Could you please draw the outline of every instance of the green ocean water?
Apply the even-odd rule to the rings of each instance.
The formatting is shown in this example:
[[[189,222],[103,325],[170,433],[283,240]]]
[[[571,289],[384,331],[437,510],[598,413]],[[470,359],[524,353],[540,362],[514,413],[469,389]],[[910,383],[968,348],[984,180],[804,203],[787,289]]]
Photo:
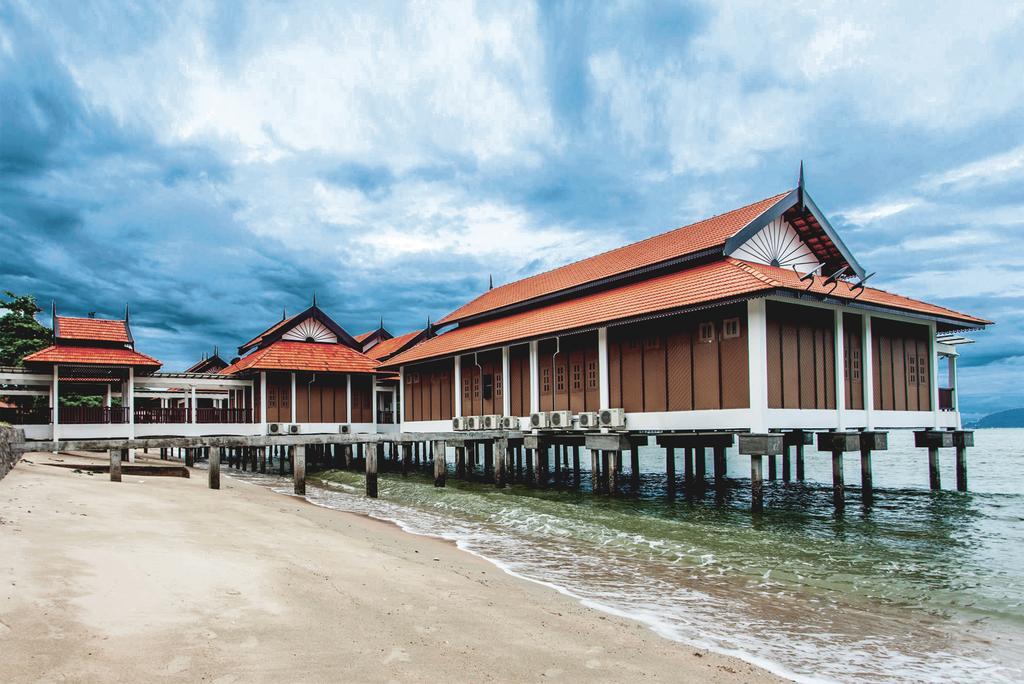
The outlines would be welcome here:
[[[324,483],[308,487],[307,498],[320,505],[391,520],[410,532],[441,536],[519,576],[551,586],[593,606],[640,620],[669,639],[731,653],[796,679],[835,681],[1024,681],[1024,430],[980,430],[969,456],[970,494],[953,493],[952,453],[942,453],[945,492],[928,492],[926,452],[913,448],[911,433],[890,433],[890,451],[874,455],[875,503],[869,510],[861,506],[858,487],[849,486],[847,510],[837,517],[831,503],[830,458],[808,451],[806,482],[766,482],[765,514],[749,513],[749,459],[729,454],[729,492],[717,502],[713,491],[689,499],[665,500],[664,452],[653,447],[641,450],[641,489],[613,499],[589,494],[586,473],[582,492],[515,485],[500,491],[486,483],[450,480],[439,490],[426,473],[382,475],[379,500],[362,497],[363,476],[335,470],[319,474]],[[288,483],[276,477],[249,475],[245,478],[288,492]],[[846,483],[859,482],[858,458],[847,458]]]

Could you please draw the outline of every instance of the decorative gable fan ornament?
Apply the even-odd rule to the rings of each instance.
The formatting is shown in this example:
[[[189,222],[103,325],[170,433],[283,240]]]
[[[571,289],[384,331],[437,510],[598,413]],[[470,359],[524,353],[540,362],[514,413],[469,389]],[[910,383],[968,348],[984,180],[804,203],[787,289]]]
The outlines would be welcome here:
[[[314,318],[310,317],[300,323],[283,335],[281,339],[288,340],[327,343],[336,343],[338,340],[336,335],[322,323]]]

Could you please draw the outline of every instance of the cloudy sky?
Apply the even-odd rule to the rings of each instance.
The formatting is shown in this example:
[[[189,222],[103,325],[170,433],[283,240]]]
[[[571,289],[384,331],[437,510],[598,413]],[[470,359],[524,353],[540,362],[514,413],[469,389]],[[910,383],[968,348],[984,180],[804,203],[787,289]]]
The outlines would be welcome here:
[[[936,3],[924,12],[908,3],[722,3],[597,2],[365,3],[83,3],[0,0],[0,288],[31,294],[69,314],[117,315],[130,301],[138,347],[179,370],[216,344],[228,351],[282,315],[307,306],[314,289],[322,306],[354,334],[374,327],[379,316],[396,334],[437,318],[486,288],[489,273],[500,283],[778,193],[795,185],[799,160],[806,162],[809,190],[880,286],[998,320],[964,355],[961,379],[966,413],[1024,405],[1024,5],[1014,2]]]

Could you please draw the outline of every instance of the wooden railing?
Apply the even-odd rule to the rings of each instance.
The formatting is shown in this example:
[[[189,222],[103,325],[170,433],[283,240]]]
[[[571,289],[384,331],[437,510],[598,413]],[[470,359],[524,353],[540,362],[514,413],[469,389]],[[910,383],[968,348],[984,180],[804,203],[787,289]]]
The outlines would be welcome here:
[[[253,422],[253,411],[249,408],[196,408],[196,422],[205,424],[216,423],[249,423]]]
[[[943,411],[952,411],[956,410],[954,398],[954,389],[950,388],[940,388],[938,389],[939,399],[939,409]]]
[[[59,422],[66,425],[79,424],[123,424],[128,422],[128,409],[124,407],[72,407],[64,406],[59,408]]]
[[[178,424],[190,422],[189,409],[182,407],[171,407],[167,408],[135,408],[135,424]]]
[[[51,409],[47,407],[41,408],[6,407],[0,409],[0,422],[5,422],[11,425],[41,425],[50,423],[52,415]]]

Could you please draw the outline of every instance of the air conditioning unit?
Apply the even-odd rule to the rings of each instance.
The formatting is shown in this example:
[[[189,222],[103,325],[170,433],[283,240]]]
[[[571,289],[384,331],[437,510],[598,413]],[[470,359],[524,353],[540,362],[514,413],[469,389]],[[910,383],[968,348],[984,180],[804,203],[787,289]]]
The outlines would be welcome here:
[[[488,430],[497,430],[501,429],[502,419],[502,415],[486,415],[482,417],[483,423],[483,429]]]
[[[288,427],[288,434],[300,434],[300,425],[296,424],[290,424],[286,427]]]
[[[269,423],[267,427],[268,431],[268,434],[274,435],[277,434],[285,434],[287,431],[287,424],[279,423]]]
[[[573,424],[572,417],[572,413],[569,411],[554,411],[550,413],[550,425],[552,428],[563,429],[571,429]]]
[[[351,424],[339,424],[339,434],[351,434]]]
[[[515,416],[504,416],[501,421],[501,428],[505,430],[521,430],[520,418]]]
[[[467,418],[459,416],[452,419],[452,426],[453,430],[458,431],[467,430]]]
[[[466,418],[466,430],[482,430],[483,420],[482,416],[471,416]]]
[[[578,425],[579,429],[597,429],[599,426],[599,414],[596,412],[584,412],[577,415]]]
[[[531,414],[530,419],[530,427],[533,429],[545,429],[550,427],[549,413],[545,412],[536,412]]]
[[[601,428],[624,428],[626,424],[626,417],[624,409],[618,408],[613,409],[602,409],[599,413],[599,423]]]

